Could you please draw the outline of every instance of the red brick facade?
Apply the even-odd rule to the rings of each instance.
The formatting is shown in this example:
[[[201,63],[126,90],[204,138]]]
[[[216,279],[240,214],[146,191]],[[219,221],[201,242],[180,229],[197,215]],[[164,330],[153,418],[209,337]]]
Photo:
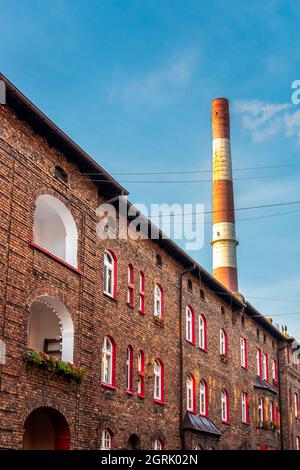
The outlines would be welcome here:
[[[52,421],[55,437],[55,448],[67,447],[68,436],[61,423],[64,417],[70,432],[70,448],[75,449],[99,449],[104,444],[101,440],[103,430],[110,430],[112,448],[123,449],[131,446],[150,450],[158,439],[165,449],[197,448],[233,449],[286,448],[296,447],[295,440],[300,433],[299,418],[290,423],[288,395],[297,392],[300,400],[299,370],[289,364],[283,347],[288,347],[285,337],[250,305],[229,292],[170,241],[132,240],[100,240],[96,235],[96,207],[120,193],[123,189],[113,182],[107,185],[93,182],[83,174],[82,163],[75,148],[73,158],[69,143],[51,133],[40,116],[27,115],[21,97],[14,101],[15,91],[10,88],[8,104],[0,107],[0,264],[1,268],[0,335],[6,346],[6,363],[0,366],[0,448],[21,449],[32,436],[30,426],[38,426],[41,419]],[[56,299],[70,314],[74,329],[74,364],[85,369],[83,383],[79,386],[47,371],[25,365],[22,359],[28,345],[29,316],[35,299]],[[38,197],[46,194],[52,196],[63,203],[74,219],[78,234],[78,266],[74,269],[32,244],[36,202]],[[195,418],[200,414],[200,380],[205,381],[207,389],[207,414],[205,423],[215,425],[217,433],[191,427],[187,414],[187,378],[190,373],[195,381]],[[106,335],[115,343],[115,387],[101,386],[102,341]],[[103,294],[104,250],[114,253],[117,262],[116,299]],[[164,403],[154,401],[154,367],[156,359],[162,362],[164,381]],[[269,376],[266,381],[257,381],[256,349],[268,355]],[[163,317],[158,322],[154,317],[154,287],[157,283],[163,289],[164,307]],[[126,352],[129,345],[132,349],[133,393],[126,392]],[[137,394],[139,350],[144,352],[144,398]],[[139,285],[138,280],[140,270],[145,276],[145,312],[141,313],[138,306]],[[189,304],[193,313],[194,341],[186,341],[186,308]],[[204,315],[207,338],[206,350],[199,348],[199,315]],[[274,402],[274,413],[281,414],[281,434],[270,426],[270,401]],[[221,421],[221,390],[228,393],[228,424]],[[129,262],[133,267],[133,306],[127,304]],[[228,343],[228,353],[220,356],[220,328],[225,331]],[[248,395],[248,423],[242,423],[242,392]],[[272,382],[272,360],[279,364],[280,394],[278,385]],[[61,166],[68,176],[67,184],[55,177],[55,166]],[[264,423],[259,423],[257,402],[264,397]],[[241,338],[246,339],[246,367],[241,366]],[[31,413],[38,409],[44,410],[44,416],[32,424]],[[157,266],[158,253],[163,265]],[[294,445],[289,439],[293,433]]]

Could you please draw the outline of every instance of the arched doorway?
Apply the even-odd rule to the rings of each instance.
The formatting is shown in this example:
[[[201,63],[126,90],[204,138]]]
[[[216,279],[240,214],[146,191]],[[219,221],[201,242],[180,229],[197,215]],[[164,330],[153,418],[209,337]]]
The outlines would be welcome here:
[[[27,418],[24,425],[23,445],[23,449],[28,450],[70,450],[70,430],[67,421],[61,413],[54,409],[49,407],[40,407],[31,412]]]
[[[139,450],[141,447],[140,441],[139,437],[135,434],[133,434],[129,437],[127,445],[127,450]]]

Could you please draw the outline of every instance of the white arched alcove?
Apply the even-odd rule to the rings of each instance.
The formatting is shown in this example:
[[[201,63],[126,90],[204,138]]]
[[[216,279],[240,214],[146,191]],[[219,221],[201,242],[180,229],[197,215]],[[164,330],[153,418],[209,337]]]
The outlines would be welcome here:
[[[66,307],[60,301],[53,297],[46,295],[42,295],[33,300],[30,306],[28,345],[29,347],[39,352],[44,351],[45,340],[56,339],[60,347],[61,353],[55,355],[64,361],[73,363],[74,331],[73,322],[70,314]]]
[[[34,217],[33,242],[37,245],[69,264],[77,268],[77,240],[78,236],[77,229],[74,219],[71,213],[63,203],[53,196],[45,194],[38,197],[36,201],[36,207]]]

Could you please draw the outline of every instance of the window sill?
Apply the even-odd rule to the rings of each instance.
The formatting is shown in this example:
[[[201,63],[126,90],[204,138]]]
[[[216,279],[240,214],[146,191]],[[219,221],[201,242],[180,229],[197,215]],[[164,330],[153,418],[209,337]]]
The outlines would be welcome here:
[[[203,413],[205,414],[199,413],[199,416],[203,417],[208,418],[208,413]]]
[[[164,401],[156,399],[153,400],[155,404],[163,405],[166,403]]]
[[[230,422],[228,421],[223,421],[222,419],[222,424],[229,426],[230,424]]]
[[[154,318],[154,323],[156,324],[162,328],[164,328],[164,320],[162,319],[158,319]]]
[[[101,382],[101,387],[102,387],[109,390],[115,391],[116,389],[117,388],[113,385]]]
[[[200,346],[199,345],[199,349],[204,352],[207,353],[208,352],[207,349],[203,348]]]
[[[145,315],[145,311],[139,309],[138,311],[141,315]]]
[[[144,399],[145,397],[145,395],[143,394],[137,394],[137,397],[140,399]]]
[[[133,397],[133,392],[130,390],[126,390],[126,394],[131,397],[132,395]]]
[[[75,272],[80,275],[83,275],[83,273],[77,268],[71,265],[60,258],[53,254],[47,250],[38,245],[33,242],[29,242],[29,245],[34,248],[43,253],[54,260],[58,262],[62,265]]]
[[[245,366],[241,365],[241,368],[246,371],[248,370],[248,366]]]
[[[134,305],[132,303],[128,303],[127,301],[127,307],[132,308],[130,309],[134,309]]]
[[[191,345],[194,346],[195,346],[195,341],[192,341],[186,338],[186,342]]]
[[[117,301],[116,297],[115,297],[104,291],[103,292],[103,293],[106,298],[111,300],[112,301],[117,302]]]

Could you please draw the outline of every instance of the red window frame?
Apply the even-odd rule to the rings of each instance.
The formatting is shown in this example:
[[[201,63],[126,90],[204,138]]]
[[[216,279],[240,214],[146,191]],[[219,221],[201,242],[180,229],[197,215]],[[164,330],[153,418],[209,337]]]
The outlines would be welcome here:
[[[139,274],[139,312],[143,314],[145,313],[145,277],[144,272],[140,271]]]
[[[296,450],[299,451],[300,451],[300,436],[296,436]]]
[[[226,418],[228,419],[224,420],[222,419],[222,422],[225,424],[230,424],[230,410],[229,395],[228,391],[226,389],[222,389],[222,392],[220,393],[224,392],[226,397]],[[222,418],[222,416],[220,417]]]
[[[189,412],[195,414],[196,412],[196,382],[195,378],[193,374],[188,374],[187,379],[191,379],[192,383],[192,409],[189,409],[188,406],[188,396],[186,401],[187,407],[186,405],[187,412]],[[187,390],[187,385],[186,387],[186,392]]]
[[[241,337],[240,340],[243,341],[244,347],[244,358],[245,360],[243,364],[242,361],[242,360],[241,361],[241,367],[245,369],[246,371],[248,368],[248,348],[247,339],[243,337]],[[240,349],[241,359],[242,359],[242,350],[241,343],[240,345]]]
[[[128,266],[128,285],[127,302],[128,306],[133,307],[134,305],[134,268],[132,264],[130,263]]]
[[[164,365],[160,358],[156,358],[155,361],[156,362],[160,365],[160,388],[161,392],[160,395],[161,395],[160,399],[154,397],[154,402],[163,405],[164,403]],[[154,385],[155,387],[155,382]]]
[[[190,310],[191,314],[191,339],[187,338],[188,334],[187,328],[186,329],[186,341],[191,344],[194,345],[195,345],[195,314],[193,309],[191,305],[187,305],[186,310],[186,327],[187,327],[187,315],[188,309]]]
[[[199,400],[200,404],[199,415],[201,416],[208,417],[208,385],[205,379],[201,379],[199,386]],[[201,383],[205,384],[204,385],[204,389],[205,405],[205,409],[203,414],[201,411]]]
[[[104,388],[115,390],[116,386],[116,344],[114,340],[111,336],[107,335],[104,337],[106,337],[111,341],[112,347],[112,378],[111,383],[107,383],[102,381],[102,370],[101,373],[101,386]],[[103,362],[101,360],[101,366],[103,366]]]
[[[294,392],[294,414],[296,418],[299,418],[299,397],[298,393]]]
[[[249,396],[247,392],[241,392],[241,406],[242,408],[243,398],[244,395],[245,399],[245,420],[244,422],[242,418],[242,423],[248,425],[249,425]]]
[[[206,317],[204,314],[200,314],[199,317],[199,348],[204,351],[207,352],[207,322]],[[203,320],[203,324],[204,340],[204,344],[202,347],[200,344],[200,318],[204,319]]]
[[[127,370],[126,376],[126,380],[128,377],[128,382],[126,382],[126,392],[129,396],[133,394],[133,349],[131,345],[130,344],[127,348],[126,353],[127,357],[126,358],[126,372]]]
[[[140,390],[137,395],[140,398],[144,398],[144,383],[145,379],[144,375],[145,363],[145,356],[143,351],[141,349],[138,354],[138,377],[140,385]],[[139,362],[139,356],[140,358],[140,365]]]

